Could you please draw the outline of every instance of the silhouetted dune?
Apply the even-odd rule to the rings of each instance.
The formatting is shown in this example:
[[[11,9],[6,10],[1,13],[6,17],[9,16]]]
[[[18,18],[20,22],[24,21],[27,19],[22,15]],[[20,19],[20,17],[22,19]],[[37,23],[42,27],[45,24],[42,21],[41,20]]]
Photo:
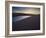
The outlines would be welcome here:
[[[12,13],[13,17],[18,16],[23,16],[23,15],[27,16],[34,15],[32,16],[39,15],[41,14],[30,14],[18,13]]]
[[[32,17],[30,17],[19,21],[14,22],[13,20],[12,25],[12,31],[18,31],[22,30],[20,31],[25,30],[40,30],[40,15],[30,15],[32,14],[28,15]],[[21,15],[21,14],[18,15],[17,13],[16,15],[14,14],[13,13],[13,17]],[[24,13],[23,15],[25,15]]]

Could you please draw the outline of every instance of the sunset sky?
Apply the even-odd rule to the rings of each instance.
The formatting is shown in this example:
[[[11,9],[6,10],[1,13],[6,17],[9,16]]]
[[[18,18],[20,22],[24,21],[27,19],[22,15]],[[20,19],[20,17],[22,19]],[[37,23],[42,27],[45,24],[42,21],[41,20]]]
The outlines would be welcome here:
[[[40,14],[40,9],[39,8],[35,8],[27,7],[13,7],[12,10],[13,13],[19,13],[30,14],[36,14],[34,15]]]

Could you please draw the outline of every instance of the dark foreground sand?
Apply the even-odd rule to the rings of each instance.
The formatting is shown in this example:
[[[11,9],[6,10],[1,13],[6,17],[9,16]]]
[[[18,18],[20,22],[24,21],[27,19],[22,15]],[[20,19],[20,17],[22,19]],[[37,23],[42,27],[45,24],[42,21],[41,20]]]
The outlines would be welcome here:
[[[12,25],[12,31],[18,31],[22,30],[20,31],[25,30],[40,30],[40,15],[30,15],[31,17],[25,19],[15,22],[13,20]],[[16,15],[12,16],[15,17],[15,16]]]

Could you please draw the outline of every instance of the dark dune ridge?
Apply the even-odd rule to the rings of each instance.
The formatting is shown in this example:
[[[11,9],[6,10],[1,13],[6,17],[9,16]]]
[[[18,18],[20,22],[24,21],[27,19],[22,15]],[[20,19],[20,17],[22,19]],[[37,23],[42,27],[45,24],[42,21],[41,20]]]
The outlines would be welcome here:
[[[18,13],[20,14],[16,13],[13,13],[12,15],[12,31],[17,31],[30,30],[40,30],[40,14],[36,15],[30,14],[22,14]],[[31,16],[31,17],[18,21],[14,22],[13,20],[14,18],[13,17],[17,17],[18,16]],[[16,20],[16,19],[15,18],[15,20]]]

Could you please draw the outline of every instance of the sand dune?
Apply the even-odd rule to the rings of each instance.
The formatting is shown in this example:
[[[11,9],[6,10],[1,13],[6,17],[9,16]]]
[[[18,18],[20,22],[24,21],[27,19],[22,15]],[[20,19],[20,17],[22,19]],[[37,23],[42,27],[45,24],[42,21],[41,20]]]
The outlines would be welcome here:
[[[11,30],[15,31],[26,30],[39,30],[40,28],[40,15],[30,15],[33,17],[30,17],[23,19],[19,21],[15,21],[17,22],[13,21],[12,25],[13,27],[12,26],[13,29]]]

